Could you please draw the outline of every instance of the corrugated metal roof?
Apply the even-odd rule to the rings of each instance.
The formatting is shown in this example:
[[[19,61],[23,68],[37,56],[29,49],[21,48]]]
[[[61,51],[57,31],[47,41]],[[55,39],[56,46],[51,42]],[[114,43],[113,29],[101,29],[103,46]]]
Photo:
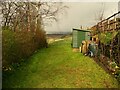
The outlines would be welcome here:
[[[73,28],[73,30],[81,31],[86,32],[90,32],[92,30],[85,30],[77,29]]]

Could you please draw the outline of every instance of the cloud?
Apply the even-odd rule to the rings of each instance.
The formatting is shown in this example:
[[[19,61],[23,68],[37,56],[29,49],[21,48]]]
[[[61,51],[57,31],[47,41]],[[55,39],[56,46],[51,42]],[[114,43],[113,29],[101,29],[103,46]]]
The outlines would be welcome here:
[[[49,26],[44,29],[48,32],[54,31],[58,32],[63,31],[67,32],[65,31],[71,31],[73,27],[74,28],[80,28],[81,26],[81,25],[85,27],[89,27],[96,24],[95,15],[96,12],[100,12],[99,11],[102,7],[102,6],[101,2],[64,2],[65,5],[69,6],[69,9],[67,9],[67,15],[65,15],[61,16],[61,18],[59,22],[56,22],[52,23],[52,26]],[[116,2],[103,2],[105,7],[104,6],[105,10],[105,18],[106,18],[111,15],[118,11],[118,3]]]

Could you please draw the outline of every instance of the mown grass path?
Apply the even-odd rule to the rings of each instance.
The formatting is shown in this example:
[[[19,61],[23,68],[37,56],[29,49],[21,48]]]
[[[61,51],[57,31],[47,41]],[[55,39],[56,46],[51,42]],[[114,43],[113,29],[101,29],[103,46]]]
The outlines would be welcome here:
[[[49,46],[49,48],[42,49],[40,50],[35,54],[26,62],[21,66],[13,73],[8,75],[3,82],[3,87],[26,88],[116,88],[118,87],[118,83],[117,80],[112,77],[108,74],[90,58],[82,55],[81,53],[73,52],[72,53],[72,49],[70,45],[71,41],[70,39],[65,39],[64,41],[60,41],[53,43]]]

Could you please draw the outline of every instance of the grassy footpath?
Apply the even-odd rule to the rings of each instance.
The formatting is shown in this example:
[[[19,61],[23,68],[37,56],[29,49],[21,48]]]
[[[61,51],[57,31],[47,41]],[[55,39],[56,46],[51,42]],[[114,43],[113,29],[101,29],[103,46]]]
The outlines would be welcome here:
[[[117,80],[112,77],[108,74],[100,67],[90,58],[82,55],[81,53],[77,53],[73,52],[72,51],[70,44],[71,43],[70,39],[66,39],[66,40],[53,43],[48,47],[50,48],[46,48],[39,51],[35,54],[25,63],[20,67],[12,74],[8,74],[8,75],[3,81],[3,87],[25,88],[113,88],[118,87],[118,83]]]

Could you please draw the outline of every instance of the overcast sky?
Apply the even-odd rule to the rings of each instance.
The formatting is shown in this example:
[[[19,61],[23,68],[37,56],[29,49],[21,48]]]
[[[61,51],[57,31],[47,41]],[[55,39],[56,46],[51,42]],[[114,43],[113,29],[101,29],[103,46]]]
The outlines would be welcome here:
[[[109,17],[110,16],[118,11],[118,2],[103,2],[105,3],[97,2],[64,2],[62,3],[66,5],[70,8],[67,9],[65,14],[64,15],[60,15],[59,18],[61,19],[57,22],[52,22],[52,24],[45,27],[45,29],[47,33],[55,31],[55,32],[70,31],[73,29],[71,28],[80,28],[82,24],[83,27],[89,27],[95,25],[96,23],[95,16],[97,12],[98,14],[102,7],[103,8],[104,6],[105,11],[104,9],[104,14],[105,18]]]

